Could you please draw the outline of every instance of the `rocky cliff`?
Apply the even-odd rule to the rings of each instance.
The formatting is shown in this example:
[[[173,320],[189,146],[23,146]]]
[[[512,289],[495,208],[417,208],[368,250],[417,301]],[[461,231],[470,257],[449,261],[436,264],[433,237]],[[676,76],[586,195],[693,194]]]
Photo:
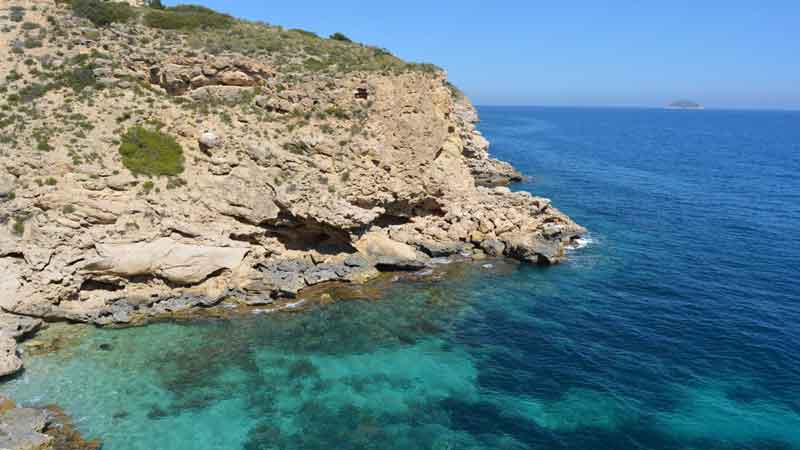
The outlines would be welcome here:
[[[0,7],[1,88],[0,145],[0,306],[5,312],[51,319],[64,318],[101,324],[126,323],[148,315],[214,304],[227,297],[256,304],[294,295],[308,286],[335,280],[361,282],[381,271],[420,269],[437,257],[458,254],[468,257],[505,256],[541,264],[556,263],[583,229],[544,199],[500,186],[521,179],[513,167],[489,157],[487,140],[476,130],[477,111],[436,66],[403,63],[386,51],[351,42],[344,36],[324,40],[308,32],[240,21],[200,8],[151,9],[124,5],[110,10],[110,21],[90,9],[92,1],[9,0]]]

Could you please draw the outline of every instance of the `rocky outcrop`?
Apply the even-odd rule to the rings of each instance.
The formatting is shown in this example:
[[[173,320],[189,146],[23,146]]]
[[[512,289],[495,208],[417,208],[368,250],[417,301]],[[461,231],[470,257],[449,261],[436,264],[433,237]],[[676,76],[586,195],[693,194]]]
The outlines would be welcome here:
[[[0,313],[0,377],[4,377],[16,374],[23,368],[23,362],[19,355],[17,347],[17,341],[25,338],[33,334],[43,326],[43,322],[41,319],[10,314]]]
[[[199,283],[211,275],[224,270],[233,270],[239,267],[248,251],[249,247],[219,247],[183,244],[168,238],[161,238],[151,242],[124,244],[96,244],[96,250],[99,258],[83,266],[83,271],[97,275],[113,275],[126,278],[152,275],[179,285],[190,285]]]
[[[478,115],[474,107],[466,96],[458,94],[454,106],[454,112],[460,127],[463,144],[463,153],[465,157],[465,161],[478,186],[502,186],[521,181],[525,178],[513,167],[508,163],[489,157],[489,141],[477,129],[475,125],[479,122]]]
[[[263,85],[273,74],[273,70],[264,64],[242,56],[224,58],[199,58],[171,57],[161,61],[157,61],[145,59],[129,59],[126,66],[135,74],[141,73],[144,65],[149,66],[148,71],[149,81],[153,84],[161,87],[171,94],[179,95],[191,90],[211,86],[253,87]]]
[[[0,448],[12,450],[40,450],[51,449],[53,438],[43,432],[50,420],[48,412],[42,409],[16,407],[12,401],[6,398],[0,397],[0,409],[4,410],[0,414]]]
[[[46,408],[24,407],[17,406],[13,400],[0,396],[0,448],[6,450],[60,450],[64,449],[87,450],[97,450],[101,447],[99,441],[85,441],[75,429],[72,422],[59,408],[51,406]]]
[[[3,377],[17,373],[23,367],[23,363],[18,354],[17,353],[17,347],[16,342],[13,338],[2,336],[0,336],[0,377]]]
[[[35,333],[43,327],[43,320],[37,318],[1,313],[0,313],[0,337],[5,337],[20,340]]]
[[[566,249],[584,230],[545,199],[499,186],[522,179],[510,165],[489,157],[489,143],[476,128],[478,114],[466,98],[452,90],[444,71],[412,65],[385,66],[393,59],[359,44],[331,43],[330,60],[295,53],[307,48],[318,54],[327,41],[314,41],[284,52],[190,51],[189,35],[152,30],[139,22],[94,29],[59,4],[45,3],[25,17],[46,29],[54,16],[63,35],[40,48],[29,49],[24,58],[48,62],[32,70],[9,44],[27,32],[21,28],[0,35],[0,51],[14,63],[0,66],[0,77],[11,80],[7,87],[27,112],[24,99],[35,95],[36,115],[18,123],[11,121],[0,133],[11,138],[0,140],[0,303],[2,311],[34,317],[92,322],[100,324],[130,323],[161,314],[211,306],[228,299],[262,305],[329,281],[364,282],[382,271],[426,269],[432,259],[453,255],[465,258],[510,257],[544,265],[562,261]],[[150,177],[129,170],[119,151],[121,135],[132,127],[143,127],[171,137],[182,149],[182,173]],[[306,37],[270,27],[262,37],[281,36],[270,45],[287,45]],[[344,70],[362,57],[376,57],[377,69]],[[73,84],[32,87],[45,71],[51,79],[73,80]],[[228,48],[251,46],[231,33]],[[254,30],[261,25],[245,24],[241,30]],[[347,50],[360,58],[340,56]]]

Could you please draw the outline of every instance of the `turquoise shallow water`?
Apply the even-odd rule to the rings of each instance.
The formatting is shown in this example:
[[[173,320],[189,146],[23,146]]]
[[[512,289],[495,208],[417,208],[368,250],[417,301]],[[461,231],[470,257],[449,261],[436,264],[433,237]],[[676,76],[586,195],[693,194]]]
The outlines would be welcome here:
[[[27,403],[58,403],[74,416],[81,431],[104,442],[106,449],[635,449],[800,449],[800,296],[795,285],[800,271],[800,126],[800,113],[540,108],[481,108],[483,130],[493,143],[493,151],[534,178],[518,187],[546,196],[591,230],[591,244],[575,252],[568,264],[546,269],[515,265],[500,273],[476,265],[445,281],[395,284],[380,301],[349,301],[318,307],[301,314],[260,315],[245,319],[168,323],[126,330],[90,330],[78,347],[27,359],[25,374],[0,386],[1,391]]]

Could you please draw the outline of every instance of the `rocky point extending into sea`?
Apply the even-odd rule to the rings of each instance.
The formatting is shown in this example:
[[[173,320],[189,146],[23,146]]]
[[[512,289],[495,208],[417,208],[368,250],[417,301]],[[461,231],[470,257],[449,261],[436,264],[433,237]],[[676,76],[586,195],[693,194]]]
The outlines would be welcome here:
[[[559,263],[569,245],[585,230],[551,205],[550,200],[505,187],[522,177],[512,166],[489,157],[488,142],[476,128],[478,114],[467,98],[448,82],[444,71],[432,65],[406,63],[379,49],[351,42],[344,36],[326,40],[308,32],[240,21],[208,10],[160,10],[110,3],[111,20],[101,20],[84,5],[98,7],[94,1],[11,0],[0,8],[9,19],[0,32],[4,101],[0,121],[0,280],[2,319],[0,374],[11,375],[23,367],[15,344],[50,321],[66,320],[106,325],[140,324],[151,318],[230,302],[259,306],[294,297],[310,287],[332,282],[363,283],[384,272],[424,270],[437,259],[454,255],[464,258],[507,257],[537,264]]]

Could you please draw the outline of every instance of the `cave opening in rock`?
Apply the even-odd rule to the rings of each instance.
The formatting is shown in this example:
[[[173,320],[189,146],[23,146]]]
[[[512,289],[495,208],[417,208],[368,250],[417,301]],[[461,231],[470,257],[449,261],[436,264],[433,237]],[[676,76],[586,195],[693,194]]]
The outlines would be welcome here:
[[[299,218],[286,212],[280,214],[278,218],[262,226],[266,231],[268,236],[275,238],[288,249],[304,251],[312,250],[321,254],[334,255],[342,253],[353,253],[357,250],[351,244],[350,234],[345,230],[336,228],[312,219]]]
[[[80,288],[80,291],[118,291],[124,289],[124,286],[111,281],[105,280],[91,279],[91,278],[83,281]]]

